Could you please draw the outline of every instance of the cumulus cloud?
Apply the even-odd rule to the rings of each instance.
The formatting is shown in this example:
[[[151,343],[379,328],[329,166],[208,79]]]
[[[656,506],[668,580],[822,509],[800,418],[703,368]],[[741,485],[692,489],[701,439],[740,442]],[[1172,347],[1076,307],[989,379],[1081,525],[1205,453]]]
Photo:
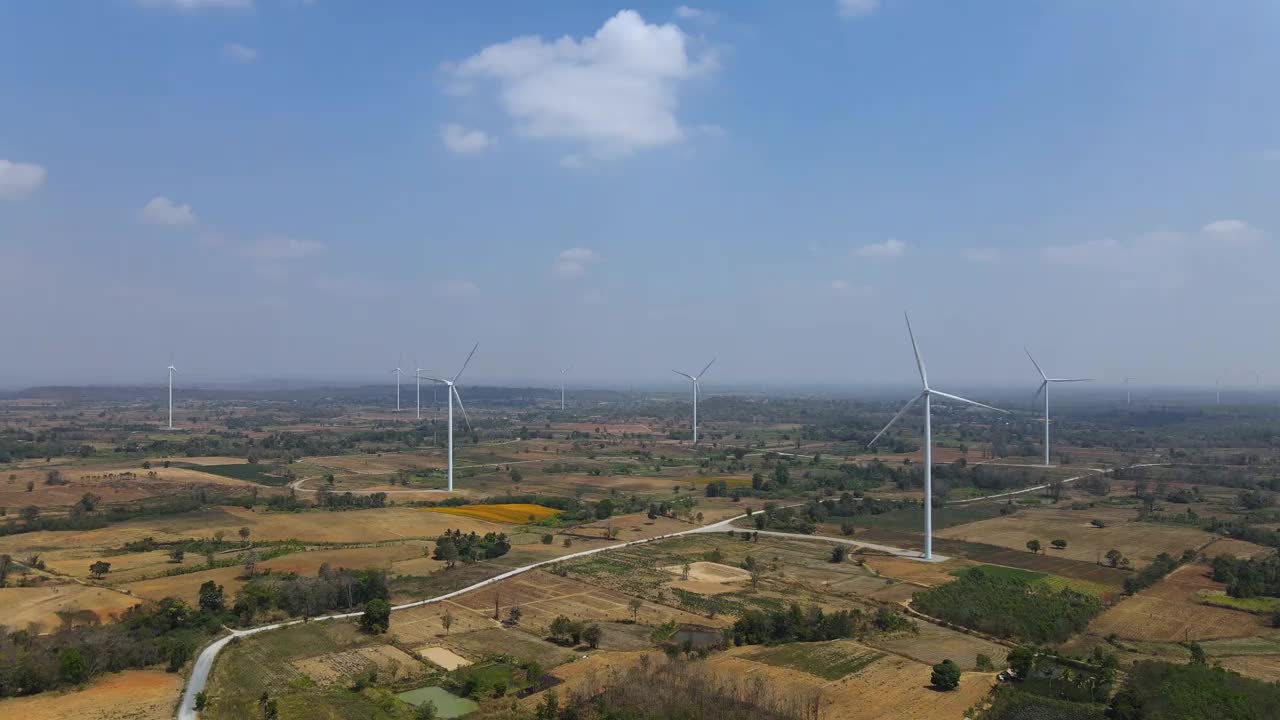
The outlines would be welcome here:
[[[136,0],[137,4],[144,7],[188,12],[206,10],[231,9],[253,9],[255,0]]]
[[[455,124],[448,124],[442,128],[441,137],[444,144],[449,151],[458,154],[471,154],[478,153],[488,148],[492,144],[492,140],[485,132],[475,129],[471,129]]]
[[[467,280],[453,279],[437,285],[435,289],[437,295],[444,297],[463,297],[475,295],[479,292],[479,288],[474,282]]]
[[[553,265],[553,272],[557,275],[563,277],[580,277],[586,274],[589,267],[602,259],[593,249],[576,247],[561,252]]]
[[[1212,240],[1227,243],[1243,244],[1253,242],[1261,238],[1262,234],[1259,230],[1251,226],[1245,221],[1234,219],[1228,219],[1211,222],[1201,228],[1203,235]]]
[[[880,7],[880,0],[837,0],[836,4],[838,14],[843,18],[855,18],[867,16],[876,12]]]
[[[26,198],[42,186],[47,176],[47,170],[42,166],[37,164],[18,162],[0,159],[0,199],[19,200]]]
[[[1095,239],[1074,243],[1044,246],[1041,251],[1042,259],[1055,263],[1106,269],[1132,268],[1139,263],[1151,269],[1157,263],[1164,265],[1179,254],[1180,250],[1186,246],[1186,237],[1181,233],[1169,231],[1156,231],[1125,241],[1109,238]]]
[[[871,290],[869,286],[852,284],[844,280],[838,279],[831,282],[829,286],[829,291],[835,295],[845,297],[861,296],[870,294]]]
[[[883,242],[870,244],[862,246],[855,251],[856,255],[861,257],[883,259],[892,259],[900,257],[906,252],[906,243],[900,240],[891,238]]]
[[[297,260],[323,253],[327,250],[327,245],[316,241],[305,240],[284,236],[269,236],[241,248],[240,253],[245,258],[261,263],[274,263]]]
[[[172,226],[187,226],[196,224],[198,220],[190,205],[176,203],[165,196],[156,196],[146,203],[139,212],[139,218],[143,223],[155,225]]]
[[[538,36],[524,36],[487,47],[459,63],[444,67],[455,92],[471,92],[477,84],[495,87],[499,104],[525,137],[564,140],[584,144],[591,155],[598,158],[623,156],[639,150],[678,143],[686,136],[677,115],[680,86],[713,64],[711,53],[691,54],[687,35],[675,24],[649,24],[635,11],[623,10],[608,20],[593,36],[577,39],[566,36],[550,42]]]
[[[229,43],[224,46],[223,50],[224,56],[233,61],[241,63],[252,63],[258,60],[260,55],[259,50],[237,43]]]
[[[715,13],[699,8],[683,5],[675,7],[674,13],[676,17],[681,19],[701,22],[709,24],[715,23],[719,18]]]

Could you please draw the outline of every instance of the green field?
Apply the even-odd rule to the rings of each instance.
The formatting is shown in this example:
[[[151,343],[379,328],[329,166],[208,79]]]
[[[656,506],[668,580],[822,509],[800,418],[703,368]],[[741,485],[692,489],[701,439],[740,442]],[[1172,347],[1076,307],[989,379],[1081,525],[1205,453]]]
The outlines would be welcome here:
[[[985,572],[994,576],[1018,579],[1043,586],[1054,591],[1068,589],[1095,597],[1099,597],[1108,592],[1108,588],[1098,583],[1021,569],[995,565],[974,566],[980,568]],[[959,568],[948,573],[957,577],[964,577],[972,568]]]
[[[477,703],[469,699],[456,696],[440,687],[433,686],[420,688],[397,695],[400,700],[416,707],[420,706],[429,701],[433,704],[436,710],[436,717],[448,720],[466,715],[479,707]]]
[[[885,656],[885,653],[871,650],[842,641],[811,643],[792,643],[770,647],[765,647],[745,655],[747,659],[766,664],[797,670],[829,680],[837,680],[860,671]]]
[[[1203,592],[1198,596],[1202,604],[1239,610],[1252,613],[1269,615],[1280,610],[1280,598],[1268,597],[1237,598],[1221,593],[1207,593]]]
[[[247,462],[241,463],[218,465],[197,465],[186,463],[173,463],[176,466],[229,478],[271,486],[282,486],[288,483],[288,479],[280,475],[268,473],[279,473],[282,469],[278,466]]]

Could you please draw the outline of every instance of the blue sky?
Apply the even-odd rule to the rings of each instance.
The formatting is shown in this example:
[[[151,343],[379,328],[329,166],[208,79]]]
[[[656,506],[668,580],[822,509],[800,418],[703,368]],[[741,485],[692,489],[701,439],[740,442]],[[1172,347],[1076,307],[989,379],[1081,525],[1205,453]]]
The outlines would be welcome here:
[[[0,299],[7,311],[0,383],[161,380],[170,355],[197,380],[286,376],[377,381],[399,356],[431,368],[453,368],[477,339],[476,381],[549,381],[569,362],[582,382],[649,385],[720,355],[714,374],[723,383],[905,383],[913,378],[901,312],[910,310],[934,377],[954,383],[1034,385],[1024,343],[1060,372],[1176,384],[1250,383],[1280,350],[1274,322],[1280,294],[1272,278],[1280,220],[1279,5],[1264,0],[1229,2],[827,0],[677,4],[342,2],[336,0],[107,0],[79,3],[7,3],[0,7],[0,252]]]

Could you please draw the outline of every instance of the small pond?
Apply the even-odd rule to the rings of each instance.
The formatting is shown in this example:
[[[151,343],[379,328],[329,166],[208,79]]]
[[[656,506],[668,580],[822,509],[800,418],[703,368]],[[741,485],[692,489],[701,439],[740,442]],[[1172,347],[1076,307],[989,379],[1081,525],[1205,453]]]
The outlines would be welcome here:
[[[455,695],[438,686],[428,686],[401,693],[397,697],[401,700],[416,707],[424,704],[428,701],[432,702],[436,709],[437,717],[447,720],[461,717],[477,709],[479,704],[469,699]]]

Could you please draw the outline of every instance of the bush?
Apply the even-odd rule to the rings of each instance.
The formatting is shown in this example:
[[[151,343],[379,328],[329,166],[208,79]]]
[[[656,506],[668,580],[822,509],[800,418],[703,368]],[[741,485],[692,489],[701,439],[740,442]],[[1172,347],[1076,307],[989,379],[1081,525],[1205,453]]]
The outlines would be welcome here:
[[[934,687],[940,690],[945,691],[953,690],[958,687],[961,675],[960,669],[951,659],[945,659],[932,667],[931,682]]]
[[[1002,637],[1022,639],[1037,643],[1060,642],[1083,629],[1103,607],[1097,598],[1068,589],[1057,590],[1020,578],[989,573],[979,568],[973,568],[956,581],[915,594],[913,602],[920,611],[951,622]]]
[[[364,611],[359,620],[359,626],[365,633],[378,634],[388,632],[391,608],[388,602],[382,599],[374,599],[366,603]]]

